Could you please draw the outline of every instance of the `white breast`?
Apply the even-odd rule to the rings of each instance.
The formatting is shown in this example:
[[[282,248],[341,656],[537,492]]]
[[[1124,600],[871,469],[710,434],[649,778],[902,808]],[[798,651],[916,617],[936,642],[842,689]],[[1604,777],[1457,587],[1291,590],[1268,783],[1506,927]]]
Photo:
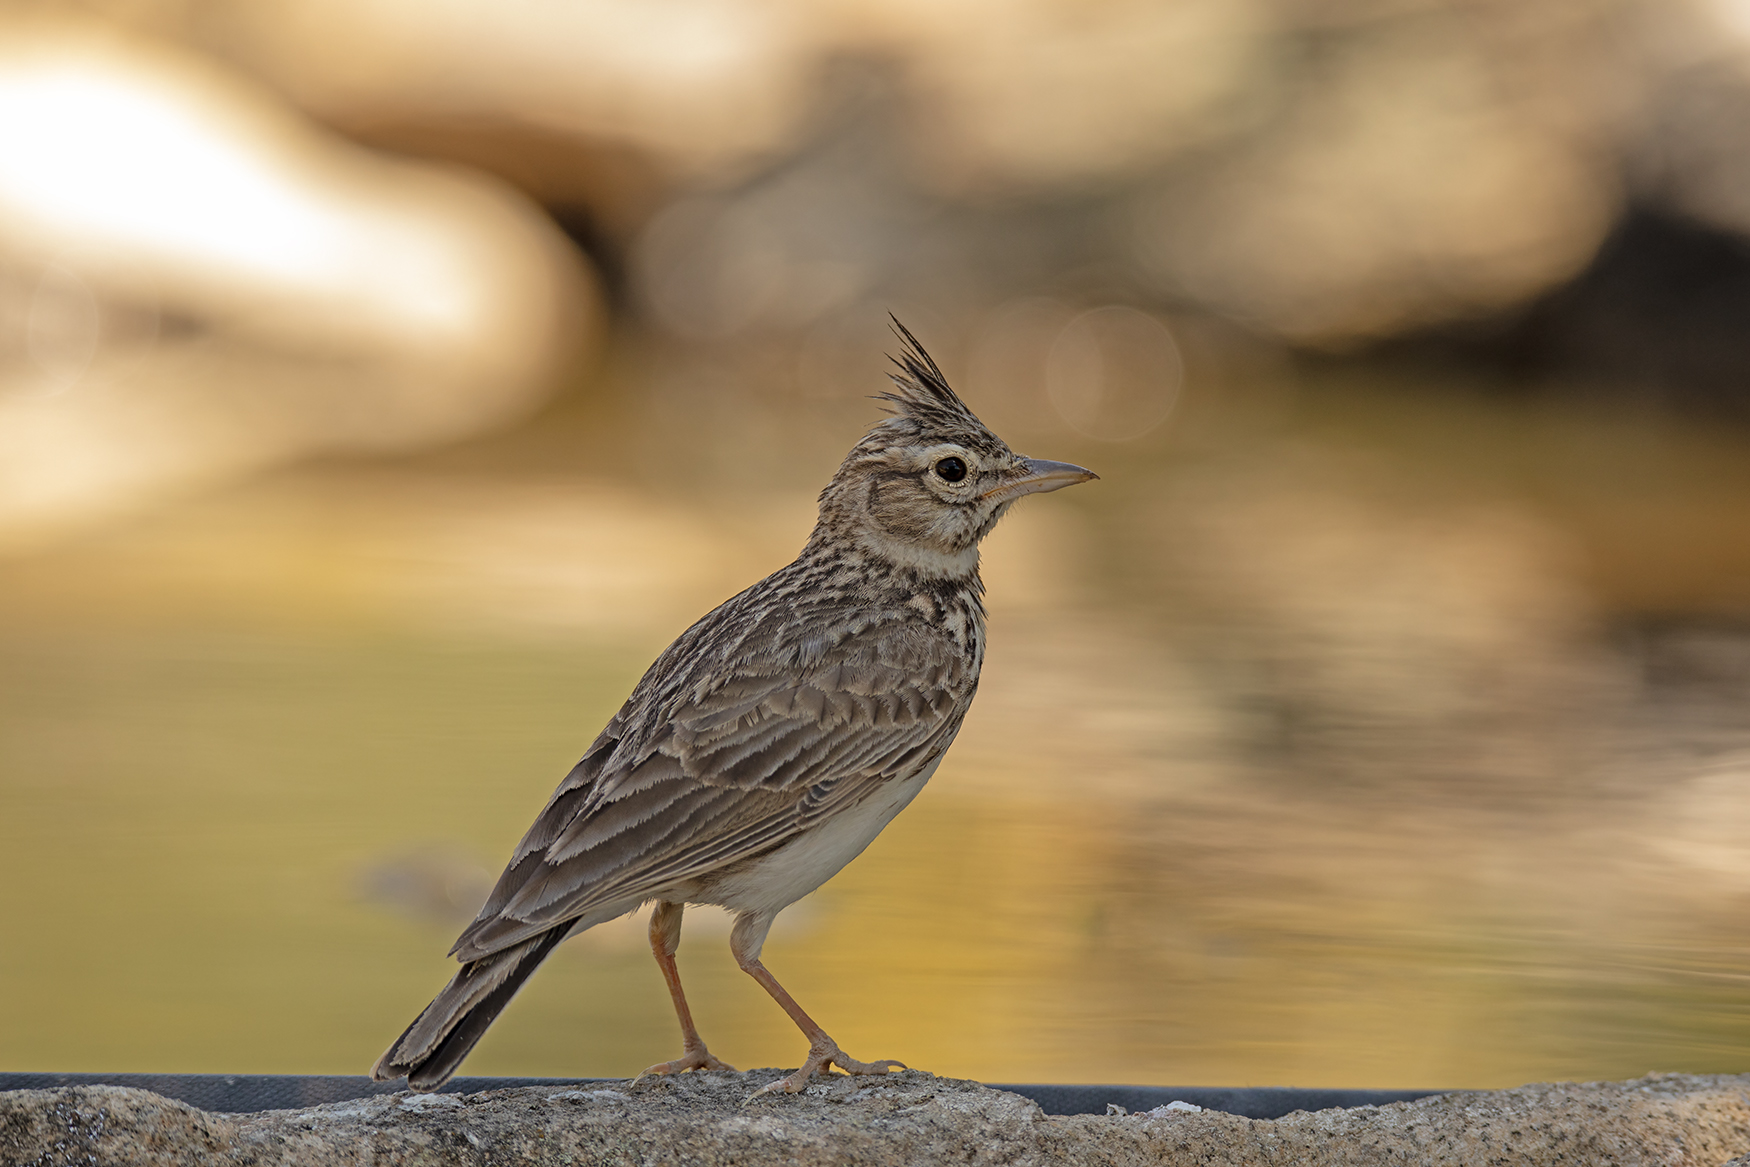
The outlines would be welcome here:
[[[919,793],[940,764],[941,755],[913,776],[893,779],[872,797],[842,810],[765,857],[729,875],[712,879],[706,892],[693,901],[720,905],[736,912],[773,914],[817,889],[865,849],[884,827]]]

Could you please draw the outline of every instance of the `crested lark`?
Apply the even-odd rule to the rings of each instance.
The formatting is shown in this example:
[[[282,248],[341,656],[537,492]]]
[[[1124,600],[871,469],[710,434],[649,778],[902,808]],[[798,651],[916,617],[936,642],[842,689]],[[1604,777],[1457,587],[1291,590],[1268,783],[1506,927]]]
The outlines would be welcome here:
[[[729,944],[737,963],[775,999],[811,1042],[807,1060],[794,1074],[762,1090],[801,1091],[810,1076],[834,1066],[853,1074],[883,1073],[900,1063],[849,1059],[758,959],[777,912],[818,888],[861,852],[927,782],[956,735],[976,691],[985,646],[978,545],[1017,498],[1096,478],[1082,467],[1018,456],[968,410],[912,335],[899,327],[905,347],[886,400],[892,413],[855,445],[820,496],[818,524],[796,560],[705,615],[660,655],[527,832],[482,910],[451,950],[464,966],[376,1063],[375,1079],[406,1077],[414,1090],[432,1090],[445,1082],[531,973],[563,939],[654,901],[649,942],[672,995],[684,1042],[682,1056],[645,1073],[730,1068],[710,1054],[693,1025],[674,961],[684,904],[718,904],[736,914]]]

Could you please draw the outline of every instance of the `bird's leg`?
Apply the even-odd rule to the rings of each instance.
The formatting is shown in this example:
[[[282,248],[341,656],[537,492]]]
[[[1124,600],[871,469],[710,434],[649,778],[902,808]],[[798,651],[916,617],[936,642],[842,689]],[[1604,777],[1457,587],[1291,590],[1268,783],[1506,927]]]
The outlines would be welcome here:
[[[833,1065],[851,1075],[884,1074],[895,1068],[906,1069],[903,1063],[893,1060],[864,1063],[844,1054],[833,1039],[808,1015],[758,959],[773,917],[769,915],[740,915],[731,933],[731,948],[739,966],[767,991],[810,1041],[809,1057],[794,1074],[760,1088],[750,1098],[774,1092],[797,1093],[804,1089],[809,1078],[818,1073],[827,1073]]]
[[[648,1067],[637,1078],[653,1074],[672,1074],[696,1069],[733,1071],[733,1067],[710,1054],[694,1025],[681,983],[675,959],[679,941],[684,904],[662,901],[657,904],[650,921],[649,936],[652,951],[667,983],[683,1035],[683,1053],[680,1058]]]

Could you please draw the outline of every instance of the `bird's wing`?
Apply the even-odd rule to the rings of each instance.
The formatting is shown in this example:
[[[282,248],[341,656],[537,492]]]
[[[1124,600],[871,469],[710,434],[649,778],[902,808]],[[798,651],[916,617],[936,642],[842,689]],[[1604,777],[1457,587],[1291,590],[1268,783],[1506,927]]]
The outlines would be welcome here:
[[[640,727],[637,692],[561,786],[525,837],[484,908],[453,950],[463,960],[476,959],[609,903],[644,898],[668,886],[770,851],[842,807],[858,801],[890,778],[911,774],[947,747],[963,715],[977,678],[957,645],[931,630],[899,624],[848,635],[806,668],[779,651],[753,652],[715,682],[684,687],[650,710],[663,724]],[[635,757],[624,757],[623,742],[636,736],[647,744]]]

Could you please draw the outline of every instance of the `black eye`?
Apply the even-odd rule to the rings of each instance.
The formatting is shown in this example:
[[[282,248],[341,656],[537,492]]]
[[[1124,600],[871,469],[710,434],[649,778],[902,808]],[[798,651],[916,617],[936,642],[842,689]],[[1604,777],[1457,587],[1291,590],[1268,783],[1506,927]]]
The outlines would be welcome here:
[[[963,460],[957,457],[950,456],[939,460],[934,467],[935,473],[944,480],[951,483],[956,483],[964,479],[967,474],[967,467]]]

